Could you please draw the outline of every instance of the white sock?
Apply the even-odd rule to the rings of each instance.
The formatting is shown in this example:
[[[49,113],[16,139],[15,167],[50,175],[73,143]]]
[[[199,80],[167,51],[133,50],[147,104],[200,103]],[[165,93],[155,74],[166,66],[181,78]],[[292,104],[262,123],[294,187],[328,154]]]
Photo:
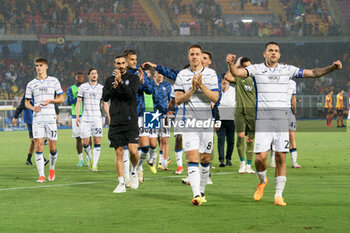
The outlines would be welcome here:
[[[296,163],[297,161],[297,151],[295,148],[295,151],[290,152],[292,161],[292,163]]]
[[[203,193],[205,192],[205,187],[209,178],[209,174],[210,166],[211,165],[207,164],[203,166],[203,164],[200,164],[199,168],[200,172],[200,192]]]
[[[285,186],[286,180],[286,176],[279,176],[275,178],[276,189],[275,198],[278,196],[282,197],[282,194]]]
[[[163,168],[167,168],[168,160],[163,158],[162,159],[162,166]]]
[[[39,176],[45,176],[44,171],[44,160],[42,151],[41,153],[36,152],[35,154],[35,158],[38,172],[39,172]]]
[[[266,181],[266,172],[267,170],[260,172],[256,171],[257,177],[259,178],[259,182],[261,183],[265,183]]]
[[[149,152],[147,151],[148,152],[143,152],[141,149],[139,162],[137,166],[137,168],[138,170],[143,171],[143,170],[142,166],[147,157]]]
[[[79,161],[83,160],[83,153],[79,153],[81,154],[78,154]]]
[[[200,176],[198,164],[197,165],[193,164],[189,164],[188,169],[188,175],[191,186],[193,192],[193,196],[196,197],[196,196],[200,196]]]
[[[89,159],[92,159],[91,148],[89,144],[86,148],[84,145],[84,150]]]
[[[156,150],[156,146],[155,148],[150,147],[148,161],[149,164],[152,164],[156,162],[156,160],[155,161],[154,157],[156,158],[157,154]]]
[[[270,162],[276,163],[275,162],[275,151],[271,150],[270,155]]]
[[[96,146],[98,145],[95,145],[93,151],[94,158],[93,159],[93,167],[97,166],[99,159],[101,151],[101,149],[100,145]]]
[[[181,150],[177,151],[175,151],[177,166],[178,166],[182,167],[183,165],[182,159],[183,155],[183,151]]]
[[[130,166],[129,151],[128,149],[124,149],[123,157],[124,169],[124,175],[125,177],[127,173],[128,176],[130,172]]]
[[[135,166],[132,166],[131,172],[132,176],[134,174],[136,174],[137,166],[133,167]]]
[[[130,181],[130,174],[128,173],[124,173],[125,181]]]
[[[50,170],[54,170],[55,169],[55,165],[57,160],[57,157],[58,153],[56,149],[56,152],[53,154],[50,153],[52,152],[49,153],[50,169]]]
[[[158,164],[161,165],[162,165],[163,161],[163,153],[161,150],[159,153],[159,159]]]
[[[119,184],[125,185],[124,178],[125,177],[118,177]]]

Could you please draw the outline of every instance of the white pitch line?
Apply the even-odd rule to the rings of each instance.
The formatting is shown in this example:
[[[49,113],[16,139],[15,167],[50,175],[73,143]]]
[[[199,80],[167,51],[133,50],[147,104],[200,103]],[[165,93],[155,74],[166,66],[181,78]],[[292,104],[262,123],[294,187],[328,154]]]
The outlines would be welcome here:
[[[28,189],[45,188],[58,187],[67,186],[80,185],[93,184],[104,183],[113,182],[117,182],[117,180],[107,180],[103,181],[97,181],[83,182],[66,184],[62,184],[46,185],[31,186],[23,187],[5,188],[0,188],[0,191],[20,190]],[[178,176],[171,176],[153,177],[149,177],[145,178],[145,180],[160,179],[182,178],[185,176],[181,176],[177,175]],[[222,175],[235,174],[238,172],[224,172],[222,173],[217,173],[211,174],[215,176],[218,175]]]

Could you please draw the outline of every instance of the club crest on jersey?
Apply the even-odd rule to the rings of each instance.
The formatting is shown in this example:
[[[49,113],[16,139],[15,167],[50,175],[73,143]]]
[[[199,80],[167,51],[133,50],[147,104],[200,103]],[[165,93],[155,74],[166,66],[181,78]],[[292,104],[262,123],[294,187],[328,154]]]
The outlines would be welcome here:
[[[276,83],[280,81],[280,77],[278,76],[269,76],[268,79],[271,83],[272,82]]]

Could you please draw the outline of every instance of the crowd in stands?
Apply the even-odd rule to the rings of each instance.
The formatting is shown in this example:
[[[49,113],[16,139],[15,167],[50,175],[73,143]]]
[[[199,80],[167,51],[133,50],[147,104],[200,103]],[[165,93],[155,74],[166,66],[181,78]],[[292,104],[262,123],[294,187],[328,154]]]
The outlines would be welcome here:
[[[133,0],[103,0],[99,1],[81,0],[54,0],[40,1],[30,0],[26,1],[22,0],[5,0],[0,9],[0,34],[46,34],[83,35],[90,35],[135,36],[154,35],[153,25],[149,22],[137,21],[131,12],[133,4]]]
[[[146,61],[151,61],[155,63],[164,65],[168,67],[180,70],[184,65],[188,63],[185,52],[188,45],[185,43],[162,43],[140,42],[129,43],[121,42],[110,43],[80,42],[80,44],[66,43],[65,45],[57,46],[53,49],[48,49],[46,45],[38,45],[26,44],[22,47],[31,47],[21,54],[13,55],[8,50],[6,44],[2,43],[2,47],[0,63],[0,99],[12,99],[23,96],[27,83],[35,76],[35,68],[33,63],[34,57],[41,56],[48,58],[49,62],[49,67],[48,74],[59,78],[63,89],[66,91],[69,86],[74,84],[74,75],[78,72],[82,72],[86,73],[89,68],[95,67],[99,70],[100,83],[104,84],[104,78],[109,76],[112,70],[112,62],[115,55],[120,53],[126,49],[137,49],[139,56],[139,65]],[[350,72],[350,58],[349,53],[350,49],[348,44],[344,43],[342,44],[328,44],[320,49],[318,44],[314,44],[305,46],[299,46],[288,44],[282,46],[282,62],[304,68],[322,67],[331,64],[331,62],[340,59],[343,63],[343,69],[341,72],[333,73],[316,81],[307,79],[305,80],[296,80],[298,85],[298,94],[323,94],[327,93],[329,89],[350,88],[348,76]],[[203,47],[212,52],[214,56],[212,67],[220,74],[226,71],[225,55],[232,50],[232,45],[222,45],[218,47],[213,44],[204,44]],[[258,53],[262,48],[262,44],[243,44],[239,46],[235,46],[235,53],[240,56],[249,56],[255,64],[263,61],[263,57]],[[173,56],[168,56],[170,50]]]
[[[281,16],[265,22],[255,20],[251,23],[244,23],[240,21],[227,20],[223,14],[223,10],[220,4],[214,0],[201,0],[191,1],[175,0],[171,1],[163,0],[158,1],[160,8],[170,21],[170,25],[162,25],[158,33],[151,21],[147,22],[135,19],[135,15],[131,13],[133,9],[133,0],[103,0],[99,1],[79,0],[51,0],[43,1],[27,0],[5,0],[0,9],[0,35],[7,34],[42,34],[87,35],[136,36],[149,36],[159,34],[169,36],[178,36],[182,27],[190,28],[190,35],[244,36],[274,37],[297,36],[316,36],[339,35],[341,30],[339,26],[332,20],[327,11],[322,8],[321,0],[302,0],[294,1],[280,0],[283,5],[286,20]],[[245,4],[255,5],[267,10],[268,0],[240,0],[241,6],[231,6],[244,11]],[[308,15],[316,15],[321,19],[317,22],[310,22],[306,19]],[[191,20],[178,21],[181,16],[190,14]]]

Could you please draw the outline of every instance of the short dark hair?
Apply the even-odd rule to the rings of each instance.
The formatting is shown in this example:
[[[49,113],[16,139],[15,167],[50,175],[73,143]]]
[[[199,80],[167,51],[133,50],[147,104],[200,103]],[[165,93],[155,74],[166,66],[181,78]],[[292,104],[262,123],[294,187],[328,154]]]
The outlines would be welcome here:
[[[212,54],[208,51],[204,51],[201,53],[204,53],[208,55],[210,60],[212,61]]]
[[[91,71],[96,70],[97,72],[97,69],[95,68],[90,68],[88,71],[88,75],[90,75]]]
[[[124,49],[123,54],[126,58],[128,55],[137,55],[136,51],[132,49],[127,49],[129,50],[125,50]]]
[[[202,47],[198,44],[192,44],[194,45],[190,45],[188,48],[188,51],[193,48],[199,48],[201,51],[202,53],[203,51]]]
[[[125,59],[125,55],[123,54],[119,54],[115,56],[114,59],[115,60],[119,58],[120,58],[124,57]]]
[[[81,72],[77,72],[75,75],[75,76],[80,75],[85,75]]]
[[[279,47],[281,46],[276,42],[271,41],[271,42],[266,43],[265,46],[265,51],[266,49],[269,45],[277,45]]]
[[[47,65],[48,65],[48,60],[42,57],[39,57],[35,59],[34,62],[35,63],[43,63]]]
[[[247,62],[251,62],[250,58],[246,57],[243,57],[240,62],[240,66],[243,67],[243,63]]]

